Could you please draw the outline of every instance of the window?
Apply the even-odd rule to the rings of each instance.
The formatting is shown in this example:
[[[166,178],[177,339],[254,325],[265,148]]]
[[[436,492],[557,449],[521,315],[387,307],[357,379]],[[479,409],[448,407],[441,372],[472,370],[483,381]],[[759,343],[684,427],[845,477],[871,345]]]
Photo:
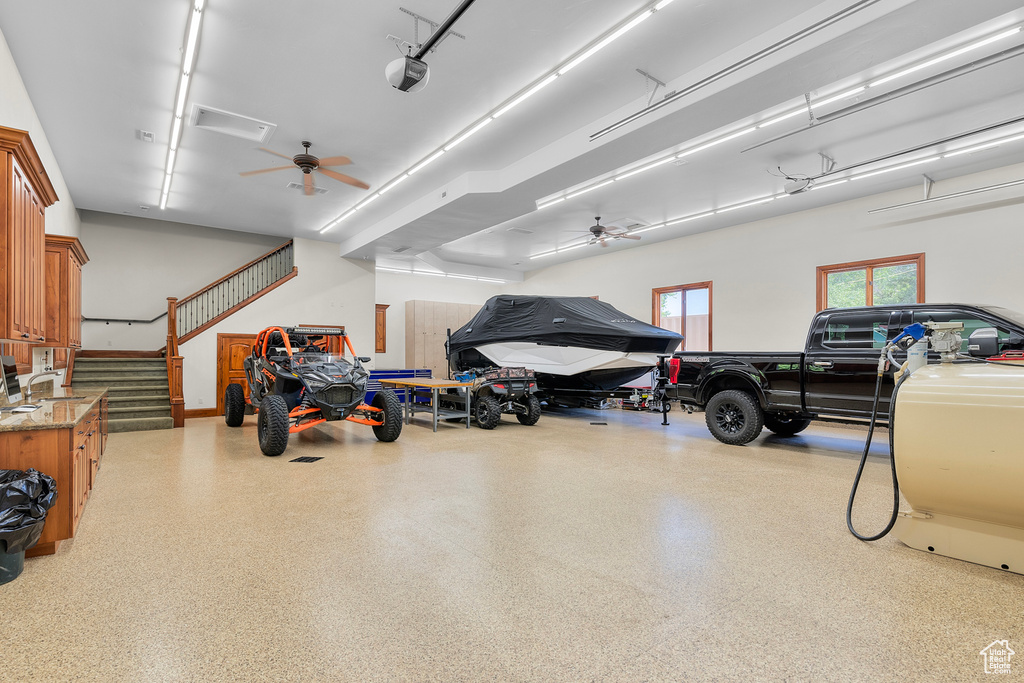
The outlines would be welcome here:
[[[887,310],[875,312],[838,313],[831,315],[826,319],[822,343],[824,347],[832,349],[882,349],[891,335],[889,323],[890,314]]]
[[[985,328],[996,328],[999,342],[999,352],[1003,352],[1022,348],[1024,341],[1019,335],[1011,332],[988,321],[962,314],[948,311],[915,311],[913,315],[913,322],[960,322],[964,324],[964,328],[961,332],[962,340],[961,353],[969,353],[969,336],[978,329]]]
[[[819,311],[828,308],[838,308],[862,306],[922,303],[924,299],[924,253],[872,260],[817,267],[817,306]]]
[[[711,351],[711,322],[712,282],[701,282],[691,284],[652,289],[652,324],[682,334],[684,338],[681,350],[688,351]]]

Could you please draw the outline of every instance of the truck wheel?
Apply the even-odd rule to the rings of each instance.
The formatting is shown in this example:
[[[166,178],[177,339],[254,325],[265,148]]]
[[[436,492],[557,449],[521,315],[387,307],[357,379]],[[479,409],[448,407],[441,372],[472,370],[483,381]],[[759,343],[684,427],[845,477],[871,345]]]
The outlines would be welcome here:
[[[529,426],[535,425],[539,420],[541,416],[541,408],[539,399],[533,395],[526,396],[526,413],[516,413],[516,417],[521,424]]]
[[[476,421],[478,426],[483,429],[488,430],[494,429],[499,423],[501,416],[501,409],[496,399],[492,396],[484,396],[476,400],[474,411]]]
[[[742,390],[725,390],[714,395],[706,404],[706,423],[712,435],[721,442],[732,445],[742,445],[750,442],[759,435],[764,424],[764,415],[755,398]]]
[[[777,435],[785,437],[793,436],[807,428],[812,423],[810,419],[794,415],[783,413],[768,413],[764,415],[764,426]]]
[[[284,397],[276,394],[270,394],[261,401],[257,423],[259,444],[262,451],[266,456],[279,456],[284,452],[287,446],[289,434],[289,411]]]
[[[244,388],[239,384],[233,383],[228,385],[225,391],[224,406],[225,404],[224,416],[227,426],[232,427],[238,427],[243,424],[245,413],[245,403]]]
[[[371,406],[383,409],[379,414],[383,416],[384,424],[372,427],[375,437],[382,442],[394,442],[401,433],[403,424],[402,405],[396,393],[389,389],[383,389],[375,394]]]

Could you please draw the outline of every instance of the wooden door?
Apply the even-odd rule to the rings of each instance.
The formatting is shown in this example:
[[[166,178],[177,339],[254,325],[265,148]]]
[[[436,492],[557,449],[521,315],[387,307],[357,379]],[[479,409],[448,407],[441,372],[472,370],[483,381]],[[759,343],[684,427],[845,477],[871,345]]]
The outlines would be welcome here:
[[[386,353],[386,312],[389,307],[389,304],[375,304],[375,353]]]
[[[223,415],[224,409],[224,394],[228,384],[237,383],[242,385],[246,395],[250,394],[243,364],[244,359],[251,354],[252,348],[256,338],[256,334],[227,334],[219,333],[217,349],[217,398],[216,415]]]

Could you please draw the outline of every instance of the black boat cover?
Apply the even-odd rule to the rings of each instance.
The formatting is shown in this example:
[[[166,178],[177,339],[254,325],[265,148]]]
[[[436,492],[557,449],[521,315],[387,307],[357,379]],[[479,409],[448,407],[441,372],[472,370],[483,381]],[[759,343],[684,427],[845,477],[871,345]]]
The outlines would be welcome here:
[[[667,354],[675,350],[682,341],[681,335],[643,322],[623,313],[607,303],[586,297],[556,297],[500,295],[490,298],[468,324],[452,333],[450,351],[453,355],[461,351],[487,344],[509,342],[531,342],[544,345],[580,347],[625,352]]]

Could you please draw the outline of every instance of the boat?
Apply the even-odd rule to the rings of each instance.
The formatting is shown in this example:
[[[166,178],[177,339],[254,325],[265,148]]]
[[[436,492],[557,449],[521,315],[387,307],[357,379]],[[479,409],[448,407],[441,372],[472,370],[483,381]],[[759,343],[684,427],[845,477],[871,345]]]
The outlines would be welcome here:
[[[500,295],[491,298],[467,324],[451,334],[448,351],[451,368],[458,372],[486,366],[525,367],[536,371],[540,392],[547,396],[583,395],[613,390],[644,375],[658,363],[658,356],[669,355],[684,341],[681,335],[646,323],[624,313],[607,303],[587,297],[558,297]]]

